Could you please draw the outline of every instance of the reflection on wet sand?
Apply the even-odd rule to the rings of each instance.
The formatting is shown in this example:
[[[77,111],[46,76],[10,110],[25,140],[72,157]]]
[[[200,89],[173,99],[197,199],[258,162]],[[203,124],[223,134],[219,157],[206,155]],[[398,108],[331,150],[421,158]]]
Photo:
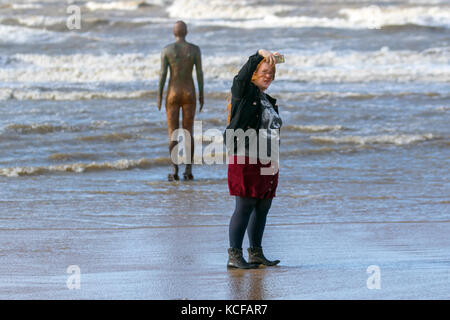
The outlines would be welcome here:
[[[186,300],[207,299],[216,300],[348,299],[448,299],[448,273],[449,222],[427,223],[311,224],[276,227],[276,246],[266,248],[281,259],[281,265],[274,267],[261,267],[251,270],[226,269],[226,230],[225,226],[205,227],[184,227],[102,230],[47,229],[5,230],[0,234],[0,288],[0,298],[15,299],[181,299]],[[66,290],[67,270],[68,265],[78,265],[82,273],[80,290]],[[367,286],[368,275],[366,271],[370,265],[380,266],[382,290],[370,290]]]
[[[268,298],[268,291],[266,278],[268,274],[272,273],[266,268],[260,267],[259,269],[248,271],[250,270],[230,269],[228,271],[228,280],[229,298],[233,300],[263,300]]]

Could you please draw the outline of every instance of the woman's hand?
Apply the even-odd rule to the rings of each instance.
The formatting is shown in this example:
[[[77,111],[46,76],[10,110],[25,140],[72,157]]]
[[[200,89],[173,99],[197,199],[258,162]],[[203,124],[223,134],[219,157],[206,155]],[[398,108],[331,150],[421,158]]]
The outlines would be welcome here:
[[[258,52],[258,54],[262,56],[266,61],[267,62],[272,66],[276,64],[276,61],[273,53],[267,50],[263,49],[259,49]]]

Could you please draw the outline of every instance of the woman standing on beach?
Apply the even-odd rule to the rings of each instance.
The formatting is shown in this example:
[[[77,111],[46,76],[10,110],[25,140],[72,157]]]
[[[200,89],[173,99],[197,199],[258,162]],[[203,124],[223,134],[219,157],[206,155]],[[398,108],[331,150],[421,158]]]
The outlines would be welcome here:
[[[279,260],[271,261],[265,258],[261,244],[267,216],[278,184],[278,164],[273,161],[263,164],[258,156],[252,156],[251,152],[253,144],[263,137],[268,138],[281,127],[281,121],[275,99],[264,93],[275,78],[275,64],[282,56],[260,48],[256,54],[252,55],[234,78],[231,90],[232,95],[231,102],[230,121],[227,127],[227,132],[241,129],[247,132],[251,131],[265,134],[265,136],[260,134],[256,139],[237,139],[230,152],[228,171],[228,183],[230,194],[235,196],[236,202],[235,210],[231,218],[229,228],[229,237],[230,247],[228,251],[229,258],[226,267],[247,269],[256,268],[261,264],[267,266],[273,266],[279,263]],[[249,257],[248,262],[244,259],[242,251],[242,244],[246,229],[248,233],[250,246],[248,250]],[[245,157],[237,153],[239,141],[245,150]],[[275,163],[276,169],[269,174],[263,172],[268,169],[273,168]],[[230,141],[227,137],[227,149]]]

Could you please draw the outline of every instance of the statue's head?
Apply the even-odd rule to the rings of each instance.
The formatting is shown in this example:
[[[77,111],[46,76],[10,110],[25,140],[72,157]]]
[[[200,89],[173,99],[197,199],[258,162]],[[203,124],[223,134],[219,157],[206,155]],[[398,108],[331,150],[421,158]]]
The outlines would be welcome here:
[[[174,36],[178,38],[183,38],[186,36],[187,32],[187,25],[182,21],[177,21],[174,26],[173,29]]]

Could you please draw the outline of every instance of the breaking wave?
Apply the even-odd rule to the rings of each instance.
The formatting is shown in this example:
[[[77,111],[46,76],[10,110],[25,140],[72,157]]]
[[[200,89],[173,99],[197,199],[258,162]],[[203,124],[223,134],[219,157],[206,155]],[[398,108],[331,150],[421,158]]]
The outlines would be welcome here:
[[[441,138],[431,133],[425,134],[407,134],[385,135],[361,136],[354,136],[352,135],[339,137],[327,136],[310,136],[311,141],[321,144],[353,144],[362,145],[383,144],[408,145],[420,142],[427,141]]]
[[[337,131],[346,130],[346,128],[341,125],[285,125],[287,126],[283,126],[283,130],[305,132],[305,133],[318,132],[324,132]]]
[[[100,2],[90,1],[85,4],[86,8],[91,11],[108,10],[118,10],[133,11],[137,10],[154,5],[160,6],[165,4],[165,0],[126,0],[124,1],[116,1]]]
[[[152,98],[156,97],[156,90],[112,91],[81,91],[75,90],[71,91],[63,90],[44,90],[29,88],[31,89],[20,89],[0,88],[0,100],[7,100],[11,99],[18,100],[68,100],[73,101],[82,100],[105,99],[133,99]]]
[[[94,171],[117,170],[128,170],[138,168],[145,169],[157,166],[164,166],[170,163],[170,158],[159,158],[149,159],[141,158],[143,159],[135,160],[123,159],[111,162],[103,162],[99,163],[95,162],[87,163],[78,163],[59,165],[42,166],[20,167],[0,168],[0,175],[10,177],[15,177],[31,175],[37,175],[66,172],[73,173],[81,173]]]
[[[282,80],[319,83],[328,82],[332,83],[385,81],[404,82],[426,81],[435,82],[450,82],[450,48],[432,48],[418,52],[409,50],[391,50],[386,46],[379,50],[366,52],[351,51],[301,52],[286,56],[290,67],[280,66],[277,72],[277,78]],[[100,55],[84,54],[62,55],[27,54],[16,54],[0,62],[4,66],[0,70],[0,81],[4,82],[41,83],[47,82],[90,83],[97,82],[122,83],[139,81],[158,80],[160,68],[160,54],[142,54],[128,53],[126,54],[104,54]],[[205,79],[230,81],[245,61],[245,56],[205,56],[203,60],[204,73]],[[10,97],[12,91],[3,88],[0,96]]]
[[[33,123],[31,124],[10,124],[5,127],[5,131],[15,132],[21,134],[34,134],[36,133],[41,134],[57,132],[77,132],[81,130],[81,128],[73,126],[60,125],[56,125],[45,123]]]
[[[343,8],[338,11],[338,15],[334,17],[324,16],[307,16],[289,15],[298,7],[286,5],[255,5],[250,1],[231,0],[226,2],[219,0],[176,0],[167,9],[169,17],[187,19],[192,23],[204,25],[217,25],[235,28],[245,28],[249,29],[260,28],[291,28],[314,27],[362,29],[377,29],[390,26],[402,26],[415,25],[425,27],[437,27],[450,28],[450,9],[446,6],[414,6],[410,7],[398,6],[382,6],[373,5],[356,8]]]

